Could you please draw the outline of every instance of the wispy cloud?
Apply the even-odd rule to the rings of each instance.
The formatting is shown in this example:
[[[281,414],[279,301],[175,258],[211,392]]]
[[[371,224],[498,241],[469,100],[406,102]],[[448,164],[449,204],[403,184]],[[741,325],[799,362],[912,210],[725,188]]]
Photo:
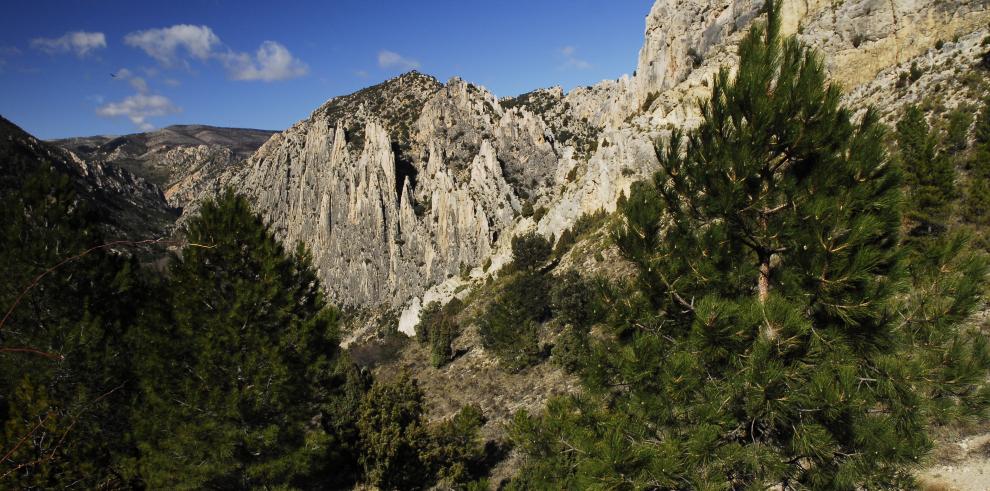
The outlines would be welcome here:
[[[163,116],[169,114],[180,112],[181,108],[177,107],[165,96],[154,94],[135,94],[117,102],[112,102],[97,108],[97,114],[106,117],[126,117],[140,129],[145,132],[154,129],[154,125],[147,121],[148,118]]]
[[[97,114],[104,117],[126,117],[142,131],[147,131],[154,129],[154,125],[149,122],[148,118],[164,116],[182,111],[171,100],[161,94],[153,94],[145,78],[135,76],[132,71],[126,68],[121,68],[113,75],[116,80],[127,82],[136,93],[120,101],[103,104],[102,95],[96,103],[101,105],[95,110]]]
[[[59,54],[71,52],[75,53],[78,57],[82,58],[96,50],[107,47],[105,35],[101,32],[92,32],[76,31],[74,32],[68,32],[62,36],[57,38],[36,38],[31,41],[32,48],[36,49],[49,54]]]
[[[305,63],[294,57],[284,45],[274,41],[264,41],[254,54],[236,51],[226,47],[209,26],[181,24],[169,27],[132,32],[125,36],[125,44],[140,49],[166,67],[184,66],[188,68],[190,59],[206,62],[210,60],[217,60],[226,70],[229,78],[236,80],[258,80],[267,82],[294,78],[306,75],[310,69]]]
[[[576,56],[577,49],[573,46],[565,46],[559,50],[561,55],[564,59],[564,62],[561,68],[572,68],[582,70],[592,68],[592,64]]]
[[[404,70],[410,70],[420,68],[420,61],[413,59],[404,57],[395,52],[387,50],[383,50],[378,53],[378,63],[379,67],[387,69],[392,68],[398,68]]]
[[[285,46],[273,41],[264,41],[253,57],[246,53],[229,52],[219,56],[226,68],[230,77],[235,80],[250,80],[273,81],[290,79],[306,75],[309,70],[307,65],[294,57]]]
[[[177,64],[185,64],[184,55],[203,61],[209,59],[213,54],[214,49],[221,44],[220,38],[206,25],[197,25],[180,24],[165,28],[153,29],[131,32],[125,36],[124,41],[126,45],[141,49],[147,54],[164,65],[173,66]]]

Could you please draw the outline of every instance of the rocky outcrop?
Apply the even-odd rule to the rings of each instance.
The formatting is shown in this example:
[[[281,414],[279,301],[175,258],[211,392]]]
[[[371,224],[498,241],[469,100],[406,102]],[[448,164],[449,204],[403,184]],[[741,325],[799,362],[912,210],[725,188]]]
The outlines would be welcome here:
[[[505,110],[490,92],[456,78],[445,84],[414,72],[357,93],[329,101],[306,120],[271,138],[246,163],[232,167],[200,194],[206,197],[229,185],[249,195],[279,237],[289,244],[304,243],[313,253],[314,263],[334,302],[343,305],[400,305],[435,284],[466,273],[492,255],[501,234],[515,224],[524,200],[549,202],[562,176],[558,167],[573,150],[558,143],[543,119],[521,106]],[[197,204],[193,203],[186,212],[194,212]],[[381,118],[371,108],[381,108]]]
[[[58,146],[36,139],[0,116],[0,199],[11,190],[24,185],[29,177],[46,165],[58,174],[65,176],[74,187],[77,197],[98,213],[106,237],[110,240],[136,240],[162,238],[170,229],[179,213],[168,205],[158,187],[122,168],[97,161],[84,160],[75,154]]]
[[[170,205],[179,208],[187,206],[189,202],[214,183],[225,169],[246,159],[272,135],[272,131],[232,128],[224,128],[201,125],[177,125],[150,132],[113,137],[104,136],[82,137],[59,140],[52,142],[71,151],[87,162],[98,162],[125,169],[162,189]]]

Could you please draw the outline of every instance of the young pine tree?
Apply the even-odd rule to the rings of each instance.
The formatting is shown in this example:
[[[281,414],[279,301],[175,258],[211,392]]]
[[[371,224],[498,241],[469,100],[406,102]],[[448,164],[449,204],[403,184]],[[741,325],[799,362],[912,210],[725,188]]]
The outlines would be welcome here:
[[[981,260],[959,257],[960,249],[944,250],[945,284],[920,295],[927,300],[902,300],[905,278],[898,232],[901,225],[899,176],[882,149],[883,131],[874,112],[868,110],[857,122],[849,109],[840,107],[840,89],[828,83],[819,56],[793,39],[779,35],[779,2],[768,2],[768,23],[754,26],[739,47],[740,65],[734,77],[724,68],[715,79],[710,100],[702,105],[702,125],[685,136],[677,133],[657,151],[662,169],[651,182],[636,185],[623,208],[626,224],[615,232],[621,252],[638,268],[639,277],[629,292],[607,299],[613,307],[610,337],[591,341],[593,354],[582,373],[589,395],[553,400],[542,415],[518,414],[512,431],[516,442],[529,459],[517,483],[517,488],[726,489],[898,489],[911,484],[909,471],[931,446],[926,432],[934,414],[973,413],[985,409],[986,342],[963,324],[975,308],[987,269]],[[930,325],[923,320],[951,310],[945,321]],[[904,317],[905,301],[917,315]]]
[[[968,165],[969,173],[969,182],[963,205],[963,217],[967,222],[980,227],[990,226],[990,101],[987,101],[980,112],[974,125],[974,144]]]
[[[911,106],[906,109],[901,120],[897,123],[896,138],[900,163],[906,174],[909,187],[908,216],[918,223],[912,231],[912,235],[936,235],[945,231],[952,200],[956,197],[955,184],[955,172],[953,162],[945,152],[939,151],[936,135],[931,129],[925,118],[924,112],[916,106]]]
[[[134,416],[141,454],[138,465],[147,485],[153,488],[244,488],[259,486],[315,487],[339,485],[353,479],[354,456],[336,453],[349,442],[334,441],[343,432],[336,420],[351,415],[331,412],[352,396],[342,389],[347,374],[338,376],[336,314],[325,302],[320,285],[303,248],[287,254],[244,199],[230,192],[204,205],[199,216],[190,220],[187,237],[189,242],[170,270],[168,319],[159,326],[149,326],[140,351],[146,353],[139,366],[144,398]]]
[[[485,421],[478,407],[467,406],[450,419],[431,424],[426,421],[425,414],[424,394],[415,380],[403,372],[396,380],[389,382],[377,381],[366,394],[360,407],[358,427],[360,431],[361,459],[367,482],[381,489],[427,489],[438,483],[442,489],[459,489],[480,474],[484,451],[478,432]]]
[[[539,323],[545,321],[549,314],[549,283],[540,268],[548,261],[552,253],[552,245],[539,234],[532,232],[512,238],[513,261],[517,269],[512,275],[497,299],[489,305],[480,322],[480,334],[483,347],[497,355],[505,368],[512,371],[518,371],[539,361],[541,354],[538,338]]]

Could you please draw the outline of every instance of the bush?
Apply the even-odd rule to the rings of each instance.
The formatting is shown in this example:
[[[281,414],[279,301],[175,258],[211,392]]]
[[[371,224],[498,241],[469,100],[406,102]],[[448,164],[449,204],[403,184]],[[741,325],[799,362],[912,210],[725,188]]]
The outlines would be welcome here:
[[[948,115],[948,123],[946,131],[946,150],[952,153],[957,153],[966,149],[968,142],[967,143],[968,132],[973,120],[970,108],[957,108]]]
[[[521,211],[521,217],[528,218],[533,216],[534,210],[533,204],[529,201],[527,201],[522,204]]]
[[[484,447],[478,433],[486,421],[479,407],[475,405],[470,405],[461,409],[453,418],[435,425],[428,431],[428,436],[419,452],[420,459],[430,470],[442,488],[452,489],[462,485],[466,485],[483,473],[481,466],[485,456]]]
[[[534,221],[538,223],[546,214],[549,210],[545,207],[539,207],[534,210],[533,217]]]
[[[384,489],[407,488],[426,481],[427,475],[418,457],[417,442],[423,441],[425,431],[421,422],[424,410],[423,393],[415,381],[406,374],[402,374],[397,381],[391,384],[376,382],[365,396],[361,405],[358,424],[361,442],[361,462],[368,482]]]
[[[569,373],[578,373],[585,365],[591,357],[591,350],[588,343],[588,331],[574,326],[570,326],[559,335],[551,352],[552,355],[551,362],[562,368]]]
[[[495,353],[509,370],[515,371],[539,362],[540,352],[537,334],[539,322],[546,319],[549,312],[546,278],[536,272],[525,271],[512,278],[498,300],[489,306],[480,322],[480,332],[483,347]]]
[[[912,83],[920,79],[924,72],[917,64],[917,62],[912,62],[909,72],[909,78]]]
[[[550,296],[553,315],[564,323],[583,328],[592,324],[598,317],[598,308],[594,288],[591,282],[583,279],[576,271],[571,270],[558,276],[553,283]]]
[[[464,305],[459,299],[455,298],[442,307],[438,302],[432,302],[426,305],[420,315],[420,321],[415,327],[417,340],[421,345],[429,347],[431,365],[438,368],[452,360],[453,354],[452,343],[460,331],[460,327],[456,320],[456,315]]]
[[[557,257],[561,257],[571,249],[576,242],[574,232],[570,229],[563,230],[558,238],[554,247],[554,253]]]
[[[510,371],[518,371],[535,364],[539,361],[540,353],[537,332],[538,324],[513,311],[500,304],[493,304],[481,321],[480,329],[482,345],[485,349],[493,352],[502,363],[503,367]]]
[[[552,251],[552,247],[549,241],[535,232],[531,232],[520,236],[513,237],[511,243],[514,261],[518,268],[524,270],[531,270],[543,265],[550,258]]]
[[[477,432],[485,421],[479,408],[470,405],[463,409],[451,420],[432,425],[425,422],[424,394],[414,379],[403,373],[392,383],[376,382],[362,400],[358,424],[362,452],[361,459],[367,482],[383,489],[417,489],[428,488],[441,481],[450,486],[464,484],[478,476],[484,452]]]

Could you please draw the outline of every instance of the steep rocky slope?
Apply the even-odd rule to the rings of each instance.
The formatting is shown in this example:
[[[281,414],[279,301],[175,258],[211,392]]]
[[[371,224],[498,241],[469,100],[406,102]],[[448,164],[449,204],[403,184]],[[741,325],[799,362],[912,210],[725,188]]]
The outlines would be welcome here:
[[[80,199],[85,200],[98,211],[103,220],[107,237],[114,240],[131,239],[148,239],[162,237],[171,227],[178,215],[178,211],[169,206],[158,187],[122,168],[98,162],[83,160],[73,153],[52,144],[36,139],[6,119],[0,117],[0,196],[23,183],[26,178],[47,163],[55,172],[65,175],[71,180]]]
[[[125,169],[162,188],[167,199],[172,206],[183,207],[209,183],[213,182],[224,169],[247,158],[275,132],[255,129],[224,128],[201,125],[175,125],[151,132],[133,134],[115,137],[103,136],[81,137],[58,140],[51,142],[71,151],[86,161],[108,163]]]

